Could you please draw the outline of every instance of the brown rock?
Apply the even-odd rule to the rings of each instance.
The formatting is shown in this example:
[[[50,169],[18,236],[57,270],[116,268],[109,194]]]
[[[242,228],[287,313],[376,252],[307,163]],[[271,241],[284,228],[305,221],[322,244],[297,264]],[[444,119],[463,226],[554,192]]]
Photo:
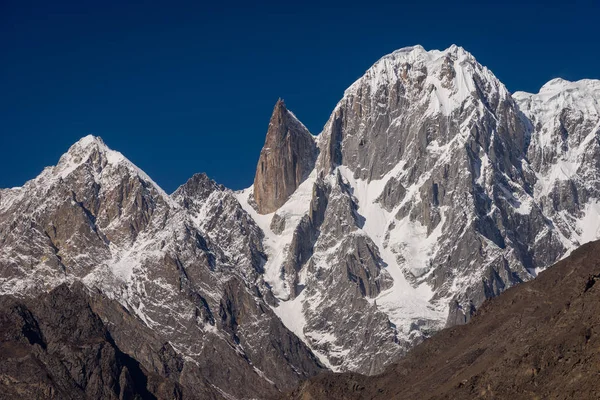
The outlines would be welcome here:
[[[283,100],[279,99],[274,109],[270,122],[264,146],[261,152],[254,181],[254,197],[259,213],[266,214],[273,212],[286,202],[289,197],[306,178],[314,166],[317,150],[315,142],[312,136],[305,126],[290,112],[286,108]]]

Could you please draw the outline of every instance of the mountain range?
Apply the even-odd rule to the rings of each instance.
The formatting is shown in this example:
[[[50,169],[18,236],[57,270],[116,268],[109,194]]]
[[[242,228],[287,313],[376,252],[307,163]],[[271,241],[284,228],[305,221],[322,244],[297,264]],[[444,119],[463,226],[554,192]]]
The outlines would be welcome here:
[[[119,152],[110,149],[100,138],[88,135],[76,143],[52,166],[19,188],[0,189],[0,318],[9,321],[3,329],[6,357],[0,391],[17,396],[80,398],[82,393],[92,398],[264,398],[293,390],[299,383],[324,371],[380,374],[414,347],[444,328],[468,323],[485,301],[529,280],[583,244],[600,238],[600,81],[553,79],[536,94],[509,91],[492,73],[460,46],[428,51],[415,45],[384,56],[346,90],[320,134],[314,136],[280,100],[275,105],[251,188],[232,191],[198,173],[170,195]],[[44,372],[44,381],[22,378],[27,369]],[[63,329],[79,332],[68,343]],[[73,304],[86,311],[77,317]]]

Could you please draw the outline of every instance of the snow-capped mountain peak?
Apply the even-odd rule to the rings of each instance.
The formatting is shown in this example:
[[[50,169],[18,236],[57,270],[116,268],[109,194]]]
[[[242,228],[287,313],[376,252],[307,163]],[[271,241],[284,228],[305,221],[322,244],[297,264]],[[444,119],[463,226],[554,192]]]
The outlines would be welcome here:
[[[514,98],[494,74],[458,45],[441,51],[415,46],[403,48],[381,58],[347,89],[318,138],[319,154],[312,180],[313,197],[306,217],[288,218],[285,203],[272,215],[258,217],[257,222],[277,246],[267,249],[270,286],[291,288],[291,298],[281,297],[281,316],[292,310],[300,336],[335,369],[352,369],[372,373],[381,368],[380,361],[421,340],[430,331],[447,324],[464,323],[486,298],[497,295],[510,286],[529,279],[583,241],[594,236],[595,226],[582,226],[554,218],[552,210],[566,206],[579,216],[592,216],[600,210],[592,203],[582,212],[577,208],[590,189],[569,193],[573,186],[562,187],[549,198],[557,171],[567,171],[569,183],[586,161],[585,151],[571,150],[554,164],[548,152],[536,157],[538,142],[546,133],[538,131],[539,112],[527,112],[518,93]],[[540,109],[548,107],[548,117],[562,127],[547,134],[560,150],[560,129],[573,141],[579,128],[586,126],[578,143],[596,146],[598,133],[591,82],[583,82],[584,91],[572,90],[574,83],[553,80],[540,91]],[[361,354],[348,331],[353,331],[340,317],[326,323],[320,315],[334,315],[338,298],[352,298],[352,312],[389,320],[393,327],[362,338],[360,346],[380,346],[395,335],[400,348],[381,347],[379,360],[359,360],[339,354]],[[569,101],[580,112],[559,113]],[[598,175],[598,167],[592,167],[593,176]],[[289,201],[300,195],[300,187]],[[371,305],[377,305],[376,311],[368,311]],[[557,108],[552,99],[561,99]],[[357,287],[361,295],[352,297]]]
[[[516,92],[513,96],[519,103],[525,113],[529,113],[531,118],[531,112],[535,113],[536,122],[546,121],[550,118],[554,117],[560,113],[560,110],[568,108],[575,111],[576,110],[587,116],[596,116],[600,114],[600,80],[586,79],[572,82],[561,78],[555,78],[542,86],[537,94],[522,92]]]
[[[102,182],[102,175],[111,176],[113,169],[124,168],[152,186],[161,196],[165,202],[169,202],[173,206],[169,195],[143,171],[119,152],[109,148],[100,137],[92,135],[87,135],[72,145],[69,149],[60,159],[57,165],[52,170],[52,174],[64,180],[72,173],[86,164],[97,182]],[[105,180],[104,184],[111,184],[110,180]]]
[[[128,353],[137,355],[149,370],[168,370],[177,375],[185,368],[181,383],[201,388],[201,393],[217,393],[228,398],[254,397],[276,392],[278,387],[290,389],[300,378],[317,373],[322,368],[315,357],[298,338],[286,328],[269,307],[274,295],[262,280],[263,254],[260,230],[242,208],[232,192],[199,173],[170,197],[143,172],[120,153],[112,150],[98,137],[86,136],[72,146],[55,167],[49,167],[22,187],[0,192],[0,293],[23,297],[31,297],[65,283],[81,282],[92,292],[119,302],[125,319],[111,320],[111,334]],[[229,375],[222,370],[232,371],[247,381],[239,387],[230,387]],[[138,323],[152,334],[140,340],[130,333]],[[212,370],[209,384],[203,373]]]
[[[435,50],[427,51],[421,46],[406,47],[388,54],[380,59],[360,78],[346,90],[345,97],[356,95],[360,92],[368,90],[371,97],[382,108],[387,102],[377,93],[393,90],[403,93],[411,103],[416,102],[424,103],[428,106],[426,112],[430,114],[440,113],[447,116],[464,105],[465,101],[469,99],[475,100],[481,96],[500,96],[504,98],[509,97],[508,91],[487,68],[481,66],[471,54],[461,47],[454,45],[443,51]]]

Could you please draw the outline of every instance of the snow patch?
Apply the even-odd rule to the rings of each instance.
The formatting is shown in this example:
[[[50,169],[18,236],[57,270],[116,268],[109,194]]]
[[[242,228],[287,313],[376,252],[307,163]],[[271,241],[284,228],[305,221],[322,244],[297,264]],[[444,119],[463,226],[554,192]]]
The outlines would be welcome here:
[[[434,292],[426,282],[414,286],[407,280],[404,271],[409,270],[416,271],[425,268],[428,259],[435,254],[437,241],[441,234],[443,223],[443,219],[429,236],[414,224],[412,233],[406,232],[399,228],[393,229],[389,239],[389,244],[385,243],[386,234],[392,224],[397,224],[394,211],[389,212],[382,208],[377,200],[389,180],[398,176],[403,170],[402,162],[380,180],[367,181],[354,178],[352,172],[345,166],[337,167],[342,176],[354,189],[353,193],[358,202],[358,211],[365,219],[365,224],[361,230],[370,237],[380,250],[380,256],[387,265],[385,269],[393,279],[393,287],[382,292],[374,301],[396,326],[398,330],[408,335],[415,320],[421,320],[426,319],[438,322],[441,328],[446,317],[446,304],[435,305],[430,302]],[[403,249],[405,256],[403,261],[399,261],[393,251],[394,247]],[[410,198],[411,194],[407,192],[406,198]]]
[[[583,212],[583,217],[577,220],[578,239],[579,245],[581,245],[596,240],[600,237],[600,200],[596,199],[586,204],[585,208]]]
[[[309,176],[296,190],[288,200],[275,212],[268,214],[259,214],[251,204],[251,196],[253,196],[253,187],[237,192],[236,196],[245,211],[250,215],[265,234],[263,245],[268,258],[264,267],[265,271],[264,276],[265,281],[270,285],[274,295],[281,300],[287,300],[290,295],[290,290],[282,276],[282,267],[287,257],[289,246],[292,241],[294,232],[302,217],[308,213],[312,196],[313,187],[316,180],[316,168]],[[276,234],[271,230],[270,226],[275,213],[285,220],[285,230],[280,234]]]

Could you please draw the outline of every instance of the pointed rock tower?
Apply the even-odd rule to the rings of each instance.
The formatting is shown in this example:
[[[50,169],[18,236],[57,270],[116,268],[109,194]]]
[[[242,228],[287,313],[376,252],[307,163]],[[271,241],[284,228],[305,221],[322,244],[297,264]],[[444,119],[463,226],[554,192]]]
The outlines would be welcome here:
[[[314,139],[308,130],[291,112],[287,110],[283,100],[279,99],[275,106],[269,125],[264,146],[261,152],[254,181],[254,197],[260,214],[267,214],[273,212],[283,205],[300,184],[305,180],[314,166],[317,154],[317,147]]]

